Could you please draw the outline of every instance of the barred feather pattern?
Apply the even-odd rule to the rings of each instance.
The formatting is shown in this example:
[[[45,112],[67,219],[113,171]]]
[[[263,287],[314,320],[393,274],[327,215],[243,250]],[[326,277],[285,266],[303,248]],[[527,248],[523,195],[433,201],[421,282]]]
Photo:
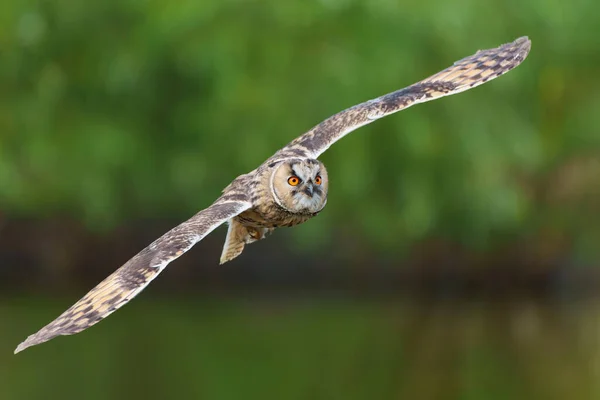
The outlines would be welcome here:
[[[246,201],[228,201],[227,197],[218,200],[209,207],[201,211],[193,217],[166,233],[136,255],[120,268],[100,283],[75,304],[53,321],[34,334],[30,336],[16,348],[15,354],[31,346],[45,342],[59,335],[71,335],[82,331],[97,323],[124,305],[143,290],[169,263],[183,254],[210,232],[227,220],[249,208],[251,204]]]
[[[448,68],[415,84],[344,110],[325,120],[277,152],[256,169],[235,179],[223,190],[223,194],[210,206],[157,239],[100,283],[69,309],[36,333],[30,336],[16,348],[15,353],[62,335],[71,335],[82,331],[97,323],[124,305],[143,290],[169,263],[179,257],[225,221],[240,225],[242,234],[230,237],[226,242],[222,262],[230,260],[240,254],[245,244],[258,240],[275,228],[303,223],[317,214],[326,203],[326,193],[322,207],[318,211],[310,213],[294,213],[281,207],[275,200],[271,183],[277,169],[283,162],[292,165],[299,163],[310,164],[321,163],[314,160],[340,138],[360,127],[381,118],[416,104],[464,91],[494,79],[518,66],[529,54],[531,43],[527,37],[522,37],[512,42],[493,49],[483,50],[456,62]],[[262,234],[247,237],[246,233],[258,233]]]
[[[457,61],[451,66],[419,82],[407,87],[357,105],[340,112],[325,120],[303,135],[297,138],[279,151],[274,157],[301,157],[316,158],[324,152],[334,143],[349,133],[376,120],[409,107],[415,104],[426,102],[445,96],[456,94],[478,86],[496,78],[515,68],[523,62],[529,54],[531,43],[528,37],[520,37],[511,43],[505,44],[493,49],[481,50],[470,56]]]

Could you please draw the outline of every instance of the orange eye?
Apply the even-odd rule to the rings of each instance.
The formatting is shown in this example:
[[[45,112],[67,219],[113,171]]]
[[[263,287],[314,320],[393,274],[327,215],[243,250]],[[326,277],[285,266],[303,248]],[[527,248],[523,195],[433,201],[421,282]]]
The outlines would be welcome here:
[[[300,179],[299,178],[295,176],[290,176],[292,177],[288,178],[288,184],[292,186],[296,186],[300,183]]]
[[[317,177],[316,175],[315,182],[317,185],[321,185],[322,181],[322,180],[321,176],[318,175]]]

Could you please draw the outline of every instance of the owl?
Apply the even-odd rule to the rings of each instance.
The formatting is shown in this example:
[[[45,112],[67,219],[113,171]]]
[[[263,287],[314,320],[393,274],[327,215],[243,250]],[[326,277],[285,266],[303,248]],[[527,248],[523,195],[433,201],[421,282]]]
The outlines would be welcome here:
[[[425,79],[407,87],[351,107],[328,118],[278,151],[257,168],[234,179],[223,191],[222,195],[208,207],[169,231],[142,250],[94,288],[56,319],[28,338],[16,348],[15,353],[62,335],[71,335],[82,331],[100,321],[124,305],[139,293],[172,261],[179,257],[216,228],[227,222],[228,228],[220,260],[221,265],[239,256],[247,245],[262,239],[277,228],[294,226],[313,218],[323,210],[327,202],[329,183],[327,170],[318,157],[337,141],[358,128],[410,106],[468,90],[491,80],[511,70],[524,61],[530,50],[531,42],[526,36],[493,49],[482,50]]]

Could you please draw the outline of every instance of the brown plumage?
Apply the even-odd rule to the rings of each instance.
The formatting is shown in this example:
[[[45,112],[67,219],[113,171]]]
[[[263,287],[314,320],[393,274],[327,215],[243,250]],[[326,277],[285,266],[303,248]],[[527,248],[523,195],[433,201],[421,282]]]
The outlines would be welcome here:
[[[480,85],[505,73],[519,65],[528,55],[531,44],[526,36],[494,49],[480,51],[455,63],[450,67],[415,84],[347,109],[328,118],[277,152],[256,169],[237,178],[223,190],[223,195],[210,206],[163,235],[127,262],[56,319],[28,338],[16,348],[15,353],[58,336],[75,334],[95,324],[125,304],[141,291],[172,261],[177,258],[221,224],[228,222],[229,227],[220,262],[224,263],[238,256],[247,244],[262,239],[278,227],[291,226],[304,222],[318,214],[327,203],[328,176],[324,165],[316,159],[334,143],[355,129],[415,104],[458,93]]]

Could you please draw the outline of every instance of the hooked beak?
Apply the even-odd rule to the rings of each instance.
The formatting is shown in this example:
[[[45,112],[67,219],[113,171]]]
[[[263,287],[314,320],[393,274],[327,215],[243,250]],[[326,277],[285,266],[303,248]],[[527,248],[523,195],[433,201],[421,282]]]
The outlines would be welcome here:
[[[310,197],[312,197],[314,193],[314,188],[313,183],[309,182],[310,183],[307,183],[303,191],[304,193]]]

